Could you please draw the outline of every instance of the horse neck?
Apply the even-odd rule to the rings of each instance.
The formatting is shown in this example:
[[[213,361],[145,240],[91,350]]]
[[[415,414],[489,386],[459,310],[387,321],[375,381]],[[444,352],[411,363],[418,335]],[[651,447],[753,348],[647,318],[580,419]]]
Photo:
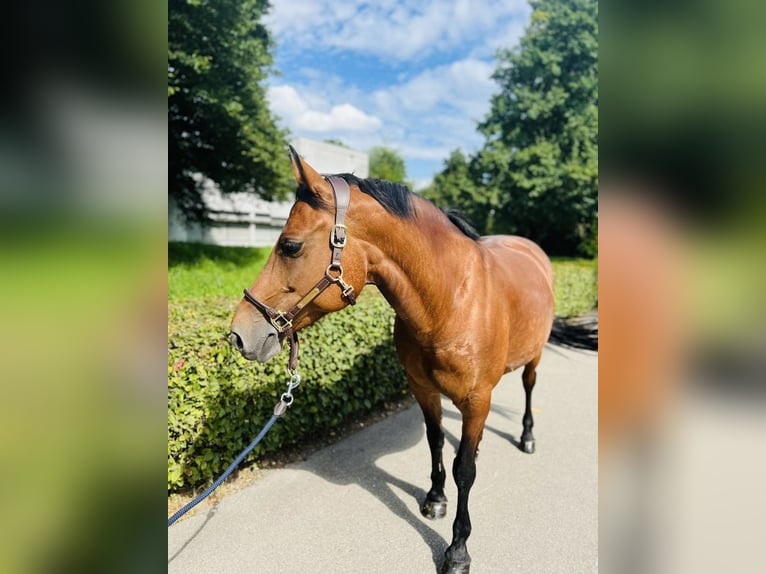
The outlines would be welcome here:
[[[400,318],[415,336],[429,339],[444,321],[448,321],[451,315],[452,302],[462,287],[462,278],[466,277],[466,266],[470,269],[477,258],[478,250],[474,242],[455,230],[441,212],[431,204],[419,198],[414,198],[416,217],[412,219],[401,219],[391,215],[374,219],[377,224],[370,225],[371,220],[367,220],[368,264],[368,281],[376,285]]]

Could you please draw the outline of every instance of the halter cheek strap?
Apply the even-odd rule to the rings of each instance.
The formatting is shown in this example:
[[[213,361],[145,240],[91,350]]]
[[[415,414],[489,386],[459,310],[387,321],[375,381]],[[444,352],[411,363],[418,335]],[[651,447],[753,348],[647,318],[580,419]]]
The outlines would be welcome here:
[[[346,244],[347,238],[347,230],[344,223],[350,200],[350,190],[347,182],[342,178],[335,176],[326,178],[332,187],[335,201],[335,223],[330,233],[330,243],[332,250],[331,261],[327,268],[323,277],[291,308],[286,312],[279,311],[267,305],[255,297],[248,289],[244,289],[244,298],[262,312],[278,332],[286,335],[291,348],[289,366],[292,370],[296,369],[298,358],[298,340],[293,328],[293,322],[306,306],[333,284],[337,284],[341,289],[343,298],[353,305],[357,302],[353,287],[344,281],[341,260],[342,251]]]

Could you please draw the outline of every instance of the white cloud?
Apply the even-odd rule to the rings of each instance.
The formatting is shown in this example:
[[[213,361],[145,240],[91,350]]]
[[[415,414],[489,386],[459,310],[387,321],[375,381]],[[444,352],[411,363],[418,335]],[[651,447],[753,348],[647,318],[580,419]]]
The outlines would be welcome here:
[[[305,101],[294,87],[286,85],[269,87],[267,95],[272,111],[283,119],[290,128],[308,132],[324,133],[331,132],[363,132],[374,131],[380,128],[382,124],[380,119],[364,112],[348,103],[333,106],[327,111],[314,109]]]
[[[526,0],[506,0],[498,2],[478,2],[470,0],[379,0],[374,3],[357,0],[342,2],[330,0],[272,0],[272,11],[266,21],[285,49],[299,51],[319,48],[354,51],[402,61],[420,59],[434,53],[443,53],[462,46],[466,41],[479,42],[483,47],[476,55],[491,56],[498,44],[489,44],[498,38],[498,29],[526,20],[530,10]]]
[[[450,149],[446,147],[430,145],[406,145],[396,146],[403,156],[410,159],[435,160],[441,160],[449,155]]]
[[[368,109],[383,121],[385,133],[389,136],[389,143],[400,151],[406,160],[431,160],[437,168],[453,149],[460,148],[466,151],[473,151],[481,145],[482,139],[476,128],[478,122],[484,118],[489,109],[491,95],[498,90],[491,76],[495,63],[471,58],[467,58],[446,65],[424,70],[403,83],[384,89],[378,90],[368,96]]]
[[[349,104],[343,104],[332,108],[328,113],[309,110],[302,114],[296,121],[296,127],[310,131],[320,132],[343,131],[373,131],[381,127],[381,122],[377,117],[368,115]]]
[[[351,80],[336,76],[330,81],[318,81],[310,77],[308,83],[271,86],[268,91],[268,97],[273,111],[282,118],[293,134],[310,136],[320,133],[339,139],[357,149],[366,150],[378,144],[398,150],[407,161],[431,162],[437,169],[452,150],[459,147],[469,152],[480,145],[481,138],[476,130],[476,122],[484,117],[489,108],[490,95],[497,89],[490,76],[494,68],[494,63],[470,58],[422,71],[400,84],[370,93],[356,89]],[[333,101],[339,94],[352,101]]]
[[[499,88],[490,77],[496,65],[494,54],[498,48],[515,45],[531,13],[527,0],[484,1],[472,0],[378,0],[374,3],[352,0],[341,2],[326,0],[272,0],[272,12],[267,22],[278,44],[278,63],[285,73],[267,92],[271,107],[295,136],[334,137],[361,151],[380,144],[398,150],[408,163],[408,175],[422,184],[428,180],[455,147],[471,153],[480,147],[483,139],[475,128],[489,110],[490,98]],[[376,75],[379,66],[390,85],[384,85]]]
[[[401,110],[414,112],[431,111],[440,106],[446,105],[476,119],[483,115],[487,108],[490,96],[497,89],[490,77],[494,68],[491,63],[471,58],[454,62],[448,65],[425,70],[403,84],[384,90],[377,91],[372,97],[381,109],[391,112]]]
[[[279,86],[273,86],[268,88],[267,97],[269,101],[272,111],[284,119],[290,121],[295,116],[304,112],[308,109],[307,105],[294,88],[290,86],[283,85]]]

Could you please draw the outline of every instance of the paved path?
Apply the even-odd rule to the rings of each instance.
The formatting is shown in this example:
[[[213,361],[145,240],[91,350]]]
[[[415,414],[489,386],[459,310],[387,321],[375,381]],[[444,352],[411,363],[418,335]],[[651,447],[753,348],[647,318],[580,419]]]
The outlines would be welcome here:
[[[446,493],[450,502],[447,517],[434,522],[421,517],[418,508],[429,484],[430,464],[422,417],[416,405],[311,455],[307,460],[282,469],[266,471],[263,478],[217,504],[175,524],[168,532],[168,572],[190,574],[266,573],[371,574],[383,573],[434,574],[450,538],[457,496],[452,476],[448,477]],[[473,533],[467,544],[472,557],[471,574],[546,573],[592,573],[597,571],[597,353],[548,346],[538,369],[537,386],[534,393],[536,453],[528,456],[513,446],[520,435],[524,401],[519,369],[496,387],[477,465],[477,477],[470,499]],[[449,469],[459,439],[460,423],[458,411],[445,399],[445,464]]]

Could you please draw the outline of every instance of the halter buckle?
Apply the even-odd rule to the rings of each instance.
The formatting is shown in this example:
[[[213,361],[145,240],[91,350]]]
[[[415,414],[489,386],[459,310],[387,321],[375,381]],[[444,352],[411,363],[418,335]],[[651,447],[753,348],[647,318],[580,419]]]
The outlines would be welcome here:
[[[330,237],[330,242],[333,247],[341,249],[345,247],[347,239],[347,233],[346,235],[347,227],[342,224],[335,224],[332,229]],[[343,231],[343,234],[339,239],[337,231]]]
[[[288,318],[286,314],[280,311],[278,314],[270,319],[271,324],[276,328],[279,333],[282,333],[291,328],[292,328],[292,320]]]

